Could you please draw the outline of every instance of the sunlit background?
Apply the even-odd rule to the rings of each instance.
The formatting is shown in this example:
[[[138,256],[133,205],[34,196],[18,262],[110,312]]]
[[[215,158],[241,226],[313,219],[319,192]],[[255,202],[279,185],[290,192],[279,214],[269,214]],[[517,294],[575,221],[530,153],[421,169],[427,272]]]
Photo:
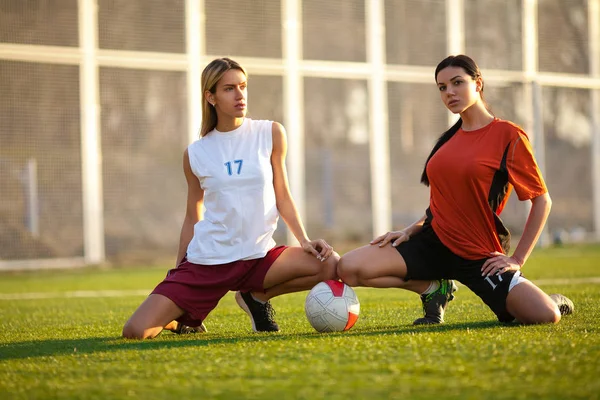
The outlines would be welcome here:
[[[289,145],[288,166],[292,190],[311,238],[323,237],[340,249],[365,243],[374,236],[410,223],[422,215],[428,203],[428,189],[419,184],[420,170],[435,140],[454,120],[440,101],[434,81],[434,66],[449,54],[465,53],[474,58],[484,72],[486,98],[495,114],[523,126],[532,141],[554,203],[542,244],[597,239],[600,223],[600,0],[24,0],[0,0],[0,269],[174,261],[185,208],[186,186],[182,171],[182,154],[187,145],[197,138],[200,124],[200,72],[211,59],[229,55],[249,70],[249,113],[252,118],[281,121],[287,129]],[[512,198],[501,218],[518,237],[527,214],[527,206]],[[275,236],[278,243],[292,243],[282,223]]]

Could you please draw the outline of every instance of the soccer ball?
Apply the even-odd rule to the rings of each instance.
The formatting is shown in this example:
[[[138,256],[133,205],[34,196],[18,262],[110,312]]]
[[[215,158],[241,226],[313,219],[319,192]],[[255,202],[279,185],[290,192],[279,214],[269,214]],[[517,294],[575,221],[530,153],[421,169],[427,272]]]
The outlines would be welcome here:
[[[353,289],[349,286],[339,281],[329,280],[319,283],[311,289],[307,296],[305,303],[305,312],[308,320],[312,327],[319,332],[336,332],[349,330],[357,321],[360,309],[359,301]]]

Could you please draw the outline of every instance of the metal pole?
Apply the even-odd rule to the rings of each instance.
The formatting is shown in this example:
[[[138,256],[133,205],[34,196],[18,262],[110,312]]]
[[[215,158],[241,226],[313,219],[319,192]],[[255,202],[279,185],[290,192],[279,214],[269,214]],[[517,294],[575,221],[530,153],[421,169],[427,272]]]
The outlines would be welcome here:
[[[385,79],[385,40],[384,9],[383,0],[371,0],[366,3],[367,61],[370,65],[371,73],[368,80],[369,94],[370,143],[371,190],[372,212],[372,223],[373,235],[379,235],[391,230],[392,215],[391,210],[390,172],[389,151],[387,87]]]
[[[522,61],[525,78],[525,82],[523,86],[523,92],[525,119],[525,131],[530,135],[533,141],[535,134],[535,128],[532,81],[536,78],[538,56],[537,49],[537,7],[536,0],[524,0],[522,4]]]
[[[593,202],[593,231],[596,240],[600,239],[600,114],[600,89],[591,89],[590,94],[591,136],[592,134],[592,180]],[[600,78],[600,0],[588,0],[588,20],[589,42],[590,74],[592,78]]]
[[[39,237],[40,232],[39,227],[39,205],[38,190],[37,167],[37,160],[32,158],[27,161],[26,168],[26,180],[25,185],[27,196],[27,225],[29,230],[33,237]]]
[[[201,70],[202,72],[201,58],[205,52],[205,25],[204,0],[186,0],[185,14],[186,16],[186,26],[187,76],[188,118],[188,144],[199,138],[199,132],[201,125],[201,114],[203,93],[201,93]]]
[[[99,81],[97,59],[98,42],[97,37],[97,5],[96,0],[79,0],[79,38],[81,55],[80,72],[81,141],[82,161],[83,214],[84,234],[84,258],[87,263],[95,264],[103,262],[105,258],[104,227],[103,214],[102,156],[99,115],[100,111],[99,102]]]
[[[524,92],[526,116],[527,123],[525,129],[529,136],[539,168],[543,176],[545,176],[545,142],[543,118],[543,95],[542,88],[538,81],[538,21],[537,17],[538,5],[538,0],[524,0],[522,6],[523,15],[522,24],[522,30],[523,34],[522,38],[523,66],[525,75]],[[538,241],[537,245],[544,247],[551,243],[551,239],[548,231],[548,225],[546,224]],[[527,214],[531,208],[531,202],[526,202]]]
[[[446,25],[447,45],[448,55],[454,55],[462,54],[465,52],[464,5],[464,0],[446,0]],[[454,125],[458,119],[460,117],[448,111],[448,121],[449,125]]]
[[[302,59],[302,35],[301,0],[283,0],[281,4],[283,29],[282,36],[282,46],[285,69],[284,76],[284,116],[288,142],[288,152],[287,163],[289,170],[290,189],[301,218],[305,221],[305,162],[304,125],[303,121],[304,113],[303,78],[300,71],[300,63]],[[291,245],[296,244],[297,240],[288,229],[287,236],[287,242]]]

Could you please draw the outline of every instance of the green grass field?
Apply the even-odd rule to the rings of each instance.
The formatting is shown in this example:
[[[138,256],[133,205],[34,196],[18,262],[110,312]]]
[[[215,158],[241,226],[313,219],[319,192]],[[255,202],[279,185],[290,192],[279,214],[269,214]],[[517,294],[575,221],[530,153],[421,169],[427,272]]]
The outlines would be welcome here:
[[[600,310],[600,247],[585,246],[536,250],[523,272],[548,293],[560,292],[574,300],[577,311],[554,326],[504,326],[497,323],[492,313],[465,287],[460,288],[446,315],[446,324],[434,327],[415,327],[410,324],[421,313],[417,295],[399,290],[356,289],[361,305],[361,315],[354,328],[346,333],[319,334],[312,329],[304,317],[303,306],[306,292],[280,297],[272,300],[282,332],[269,334],[252,334],[249,319],[236,305],[230,292],[207,319],[208,333],[180,337],[167,331],[152,341],[127,341],[120,338],[122,325],[151,289],[163,278],[167,268],[87,269],[69,271],[5,273],[0,276],[0,399],[233,399],[237,398],[284,399],[600,399]],[[123,291],[97,293],[91,291]]]

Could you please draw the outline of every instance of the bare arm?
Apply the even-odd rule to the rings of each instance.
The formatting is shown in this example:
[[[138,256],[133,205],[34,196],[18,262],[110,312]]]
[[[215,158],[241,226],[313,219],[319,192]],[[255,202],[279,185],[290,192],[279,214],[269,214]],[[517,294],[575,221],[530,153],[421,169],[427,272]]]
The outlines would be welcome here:
[[[521,266],[526,262],[539,238],[542,232],[550,212],[552,203],[551,199],[548,193],[546,193],[531,200],[532,204],[524,230],[520,240],[512,256]]]
[[[180,235],[179,247],[177,257],[177,266],[181,261],[187,252],[187,248],[193,236],[194,230],[194,225],[200,220],[203,202],[204,192],[200,185],[198,178],[193,173],[190,165],[188,152],[186,148],[183,158],[183,168],[188,187],[186,211]]]
[[[290,192],[285,159],[287,152],[287,142],[285,134],[285,130],[281,124],[274,122],[272,126],[273,150],[272,149],[271,161],[273,172],[273,181],[276,199],[277,208],[282,218],[294,236],[298,241],[305,251],[313,254],[321,260],[325,260],[334,250],[322,239],[311,241],[308,237],[294,201]]]
[[[546,222],[551,209],[552,202],[548,192],[531,200],[532,206],[520,240],[511,258],[499,252],[492,253],[493,257],[486,260],[482,267],[482,275],[500,274],[510,270],[520,270],[527,260],[539,238]]]

